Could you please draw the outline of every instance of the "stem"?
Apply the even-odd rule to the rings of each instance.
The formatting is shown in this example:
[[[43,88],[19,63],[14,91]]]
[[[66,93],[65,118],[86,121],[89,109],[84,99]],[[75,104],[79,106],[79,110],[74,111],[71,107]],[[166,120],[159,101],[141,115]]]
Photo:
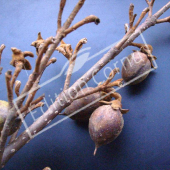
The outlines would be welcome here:
[[[69,64],[69,68],[68,69],[66,78],[64,86],[64,90],[67,90],[69,88],[70,84],[70,82],[73,70],[75,65],[75,60],[76,62],[77,55],[80,49],[82,48],[83,44],[86,44],[87,43],[87,39],[85,38],[84,38],[80,40],[76,46],[76,47],[73,54],[70,59]]]
[[[130,4],[129,11],[129,27],[132,28],[133,27],[134,17],[133,10],[134,12],[134,5],[132,4]]]
[[[59,30],[61,27],[61,21],[63,10],[65,6],[66,0],[61,0],[60,3],[60,7],[58,15],[58,19],[57,24]]]
[[[15,92],[17,96],[18,98],[20,94],[19,91],[21,85],[21,81],[17,81],[19,80],[15,81]]]
[[[15,65],[16,69],[15,67],[15,71],[12,77],[11,84],[12,90],[14,85],[14,84],[19,74],[23,68],[24,64],[23,62],[18,61]]]
[[[166,22],[169,22],[170,24],[170,16],[162,19],[157,20],[156,24],[157,23],[158,24]]]
[[[65,36],[66,35],[70,33],[80,27],[86,24],[93,22],[97,25],[100,23],[100,19],[97,17],[93,15],[91,15],[87,17],[77,23],[71,27],[65,30],[64,34],[65,32]]]
[[[2,53],[5,47],[5,45],[3,43],[0,47],[0,66],[1,64],[1,59]],[[0,68],[0,75],[1,73],[1,72],[3,68],[1,66]]]
[[[10,82],[10,81],[12,77],[12,72],[11,71],[7,71],[5,74],[6,81],[7,93],[8,98],[9,108],[10,110],[13,106],[13,93],[12,88]]]

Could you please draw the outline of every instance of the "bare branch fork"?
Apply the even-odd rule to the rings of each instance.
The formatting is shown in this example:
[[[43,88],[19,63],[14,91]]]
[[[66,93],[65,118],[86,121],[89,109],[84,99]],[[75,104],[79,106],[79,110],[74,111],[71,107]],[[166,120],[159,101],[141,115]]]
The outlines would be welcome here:
[[[77,49],[75,53],[71,54],[68,59],[70,63],[65,83],[64,91],[58,96],[56,100],[43,115],[39,118],[25,131],[17,138],[14,137],[11,141],[9,145],[5,148],[5,144],[7,139],[8,132],[10,128],[12,123],[17,115],[17,112],[11,101],[12,97],[11,86],[10,87],[11,73],[7,72],[6,78],[7,86],[9,85],[8,91],[11,95],[8,95],[8,102],[11,103],[10,115],[8,117],[3,128],[0,140],[0,155],[1,167],[3,167],[12,156],[21,148],[32,139],[29,135],[30,134],[33,136],[37,134],[66,107],[74,100],[76,99],[75,97],[78,91],[96,74],[110,61],[116,57],[119,53],[133,42],[135,38],[139,36],[143,32],[147,29],[156,24],[168,21],[165,19],[160,22],[159,17],[170,8],[170,1],[156,13],[152,16],[152,11],[154,0],[151,0],[151,2],[147,1],[149,8],[144,9],[138,21],[134,24],[135,19],[136,15],[133,14],[133,10],[134,6],[131,4],[129,11],[129,26],[130,28],[126,30],[126,35],[113,47],[88,71],[69,88],[70,80],[76,57],[79,50],[84,43],[80,42]],[[51,39],[53,39],[52,44],[45,43],[38,55],[35,68],[24,88],[20,94],[19,89],[20,85],[15,85],[15,91],[18,96],[24,96],[16,102],[17,107],[24,111],[24,115],[28,113],[28,107],[32,103],[37,103],[33,102],[33,97],[29,96],[26,102],[27,103],[27,107],[22,106],[27,94],[34,86],[37,87],[42,74],[45,69],[49,63],[49,59],[60,42],[68,33],[70,33],[84,24],[92,22],[99,23],[98,17],[92,16],[87,17],[70,28],[71,24],[78,12],[84,4],[85,0],[79,0],[79,1],[66,21],[62,27],[61,22],[62,15],[66,0],[60,0],[60,8],[59,12],[57,25],[58,25],[57,33],[56,37]],[[109,88],[113,86],[110,81],[112,79],[108,79],[104,85]],[[139,26],[141,21],[147,13],[149,11],[149,17]],[[92,93],[96,90],[100,90],[104,88],[102,85],[94,89],[94,91],[89,92]],[[69,48],[65,48],[67,53]],[[35,94],[31,90],[31,94]],[[41,101],[37,99],[37,102]],[[45,55],[43,56],[44,51]]]

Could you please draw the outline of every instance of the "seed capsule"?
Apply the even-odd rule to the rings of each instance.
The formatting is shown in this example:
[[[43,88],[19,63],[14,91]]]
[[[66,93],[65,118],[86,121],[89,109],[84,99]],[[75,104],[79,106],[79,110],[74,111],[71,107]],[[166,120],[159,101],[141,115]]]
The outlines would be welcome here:
[[[0,100],[0,132],[2,131],[4,124],[6,120],[7,116],[9,112],[8,111],[8,102]],[[12,126],[8,135],[10,136],[11,135],[17,130],[20,124],[21,120],[20,118],[16,118],[13,124],[12,125]]]
[[[73,114],[70,118],[74,120],[81,121],[88,121],[90,117],[90,116],[95,109],[102,105],[100,102],[95,102],[95,100],[100,99],[102,97],[102,93],[100,92],[96,92],[98,93],[94,93],[89,95],[85,97],[83,97],[72,102],[70,106],[68,106],[65,110],[64,115],[68,116],[72,114]],[[83,89],[77,94],[80,95],[86,92],[91,89],[94,89],[90,87],[88,88]],[[109,98],[108,96],[106,100],[111,100],[110,96]],[[91,103],[94,102],[92,105],[88,106],[87,105]],[[77,110],[81,109],[83,110],[79,111]],[[83,109],[81,108],[86,107]],[[79,112],[76,112],[77,111]]]
[[[95,155],[97,150],[100,146],[105,145],[111,142],[116,139],[121,132],[124,124],[124,120],[120,111],[121,110],[115,110],[109,105],[103,105],[96,109],[92,114],[89,120],[89,131],[91,138],[95,143],[95,148],[94,155]]]
[[[128,82],[134,79],[134,78],[138,78],[130,83],[132,85],[133,85],[137,84],[141,82],[149,75],[151,68],[151,63],[146,54],[138,51],[136,51],[128,56],[124,61],[122,69],[122,77],[125,82]]]

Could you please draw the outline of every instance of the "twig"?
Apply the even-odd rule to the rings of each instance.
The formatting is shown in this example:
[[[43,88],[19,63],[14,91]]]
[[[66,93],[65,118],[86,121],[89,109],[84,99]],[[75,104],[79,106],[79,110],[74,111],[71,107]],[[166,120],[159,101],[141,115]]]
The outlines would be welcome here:
[[[46,39],[43,45],[43,46],[40,51],[36,62],[35,71],[37,73],[39,73],[39,69],[41,61],[41,60],[43,56],[44,51],[46,51],[46,50],[50,44],[54,43],[54,38],[53,37],[49,37],[48,39],[47,37],[47,41]]]
[[[30,105],[34,105],[38,103],[42,100],[44,99],[45,95],[44,93],[43,95],[42,95],[30,103]]]
[[[87,39],[85,38],[84,38],[80,40],[76,46],[76,47],[73,54],[70,59],[69,62],[69,67],[67,71],[67,74],[64,86],[64,90],[67,90],[69,88],[71,76],[74,68],[76,58],[78,53],[81,48],[82,48],[83,44],[86,44],[87,43]]]
[[[24,118],[28,115],[27,114],[36,109],[43,106],[45,104],[42,102],[38,102],[40,103],[37,103],[29,108],[28,109],[28,110],[23,113],[21,114],[23,114],[23,118]],[[8,143],[8,145],[12,143],[13,141],[14,143],[14,139],[15,140],[20,129],[22,124],[22,121],[21,121],[16,132],[12,134],[10,139]]]
[[[149,17],[153,16],[152,15],[153,6],[155,1],[156,0],[150,0],[152,1],[146,0],[145,0],[149,7]]]
[[[44,70],[43,71],[43,72],[41,72],[37,79],[28,93],[29,94],[24,106],[20,109],[20,111],[21,113],[26,111],[30,105],[33,100],[36,93],[39,89],[40,87],[38,85],[43,73],[48,66],[51,64],[56,62],[56,58],[53,58],[49,60]]]
[[[142,20],[149,11],[149,8],[145,8],[142,12],[137,22],[134,27],[136,29],[139,25]]]
[[[91,15],[87,17],[77,23],[71,27],[65,30],[64,34],[65,32],[65,36],[66,35],[70,33],[83,25],[93,22],[97,25],[100,23],[100,19],[97,17],[93,15]]]
[[[158,24],[166,22],[169,22],[170,24],[170,16],[162,19],[158,19],[156,23]]]
[[[0,66],[1,64],[1,59],[2,53],[5,47],[5,45],[3,43],[0,47]],[[1,73],[1,72],[3,68],[1,66],[0,68],[0,75]]]
[[[129,27],[132,28],[133,26],[133,25],[135,18],[137,15],[133,13],[134,9],[134,5],[132,4],[130,4],[129,11]]]
[[[103,84],[96,87],[87,91],[88,92],[83,93],[79,95],[75,98],[73,99],[75,100],[79,99],[83,97],[87,97],[85,96],[95,93],[99,91],[107,91],[107,89],[109,89],[114,86],[121,86],[122,84],[123,79],[119,79],[115,81],[111,83],[110,83],[107,85],[103,85]]]
[[[17,81],[19,80],[15,81],[15,92],[17,96],[18,98],[20,94],[19,91],[21,85],[21,81]]]
[[[13,106],[13,93],[12,88],[10,84],[10,81],[12,77],[12,71],[7,71],[5,74],[6,81],[7,93],[8,98],[9,108],[10,110]]]
[[[61,22],[63,10],[65,6],[66,0],[61,0],[60,3],[60,7],[58,15],[58,19],[57,24],[59,30],[61,27]]]
[[[12,77],[11,84],[12,90],[14,85],[14,84],[19,74],[23,68],[24,64],[23,62],[17,62],[15,68],[16,66],[15,71]]]
[[[116,73],[120,72],[119,68],[114,68],[116,69],[113,69],[109,75],[108,79],[102,84],[105,85],[105,86],[109,84],[114,77],[115,77]]]
[[[141,21],[149,10],[148,8],[145,8],[142,12],[140,16],[140,17],[135,25],[136,26],[131,27],[127,33],[125,35],[115,47],[116,49],[120,49],[121,47],[129,38],[134,32],[140,23]]]

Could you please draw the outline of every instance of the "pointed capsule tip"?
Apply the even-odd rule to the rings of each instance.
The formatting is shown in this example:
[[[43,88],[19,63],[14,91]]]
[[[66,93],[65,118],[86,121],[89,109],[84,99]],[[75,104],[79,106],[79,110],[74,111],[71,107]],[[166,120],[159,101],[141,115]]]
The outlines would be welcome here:
[[[95,156],[98,148],[96,145],[95,148],[93,155]]]

